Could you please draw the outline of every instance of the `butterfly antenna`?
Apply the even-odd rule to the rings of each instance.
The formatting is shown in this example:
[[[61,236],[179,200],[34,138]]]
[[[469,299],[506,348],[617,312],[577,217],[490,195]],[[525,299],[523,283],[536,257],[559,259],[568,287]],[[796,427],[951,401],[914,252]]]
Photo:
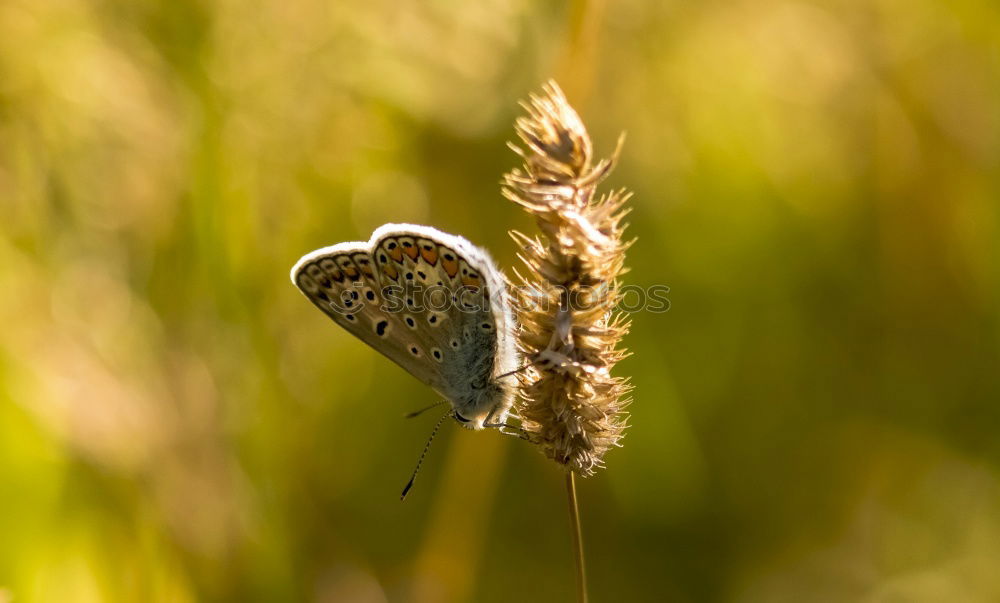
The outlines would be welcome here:
[[[435,403],[415,411],[409,413],[405,415],[405,418],[413,418],[418,416],[426,411],[446,403],[448,402],[446,400],[442,400]]]
[[[438,420],[433,429],[418,460],[415,468],[408,482],[402,491],[400,501],[404,500],[412,486],[421,467],[423,461],[440,427],[445,420],[453,413],[449,410]]]

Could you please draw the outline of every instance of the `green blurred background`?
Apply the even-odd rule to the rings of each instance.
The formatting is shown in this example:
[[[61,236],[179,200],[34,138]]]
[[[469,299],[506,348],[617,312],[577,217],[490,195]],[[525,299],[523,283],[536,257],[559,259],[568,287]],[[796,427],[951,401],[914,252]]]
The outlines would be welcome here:
[[[404,413],[436,400],[433,393],[322,317],[288,282],[288,269],[302,253],[338,241],[363,239],[387,220],[430,224],[488,247],[507,270],[517,264],[507,228],[534,229],[528,217],[500,197],[498,180],[516,161],[506,147],[520,100],[551,76],[561,83],[605,156],[621,130],[629,132],[620,166],[607,184],[634,189],[629,284],[671,286],[671,312],[637,314],[627,343],[634,355],[618,367],[636,386],[630,434],[599,475],[579,485],[593,601],[954,602],[1000,600],[1000,12],[994,0],[894,0],[577,3],[509,1],[3,0],[0,13],[0,602],[110,601],[540,602],[573,600],[569,537],[560,469],[513,437],[445,428],[409,500],[397,500],[434,418],[402,419]]]

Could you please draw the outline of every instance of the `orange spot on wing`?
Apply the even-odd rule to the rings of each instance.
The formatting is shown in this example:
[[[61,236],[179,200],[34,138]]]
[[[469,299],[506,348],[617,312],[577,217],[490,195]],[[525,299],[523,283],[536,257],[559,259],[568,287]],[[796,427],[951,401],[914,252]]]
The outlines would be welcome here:
[[[363,274],[370,278],[374,278],[374,272],[371,265],[371,259],[366,255],[359,255],[354,258],[355,263]]]
[[[442,248],[441,253],[441,266],[445,271],[449,278],[454,278],[459,269],[459,265],[457,257],[452,251]]]
[[[339,263],[344,274],[349,280],[353,281],[358,280],[360,273],[347,256],[342,256],[341,260],[337,263]]]
[[[391,239],[386,241],[383,245],[387,253],[391,259],[398,263],[402,263],[402,249],[398,242]],[[396,243],[390,247],[389,243]]]
[[[406,247],[404,244],[402,247],[404,253],[412,260],[416,260],[417,254],[418,256],[419,251],[415,243],[411,243],[409,247]]]
[[[432,266],[435,266],[438,258],[438,254],[436,246],[430,245],[430,249],[427,249],[427,244],[420,244],[420,253],[424,260]]]

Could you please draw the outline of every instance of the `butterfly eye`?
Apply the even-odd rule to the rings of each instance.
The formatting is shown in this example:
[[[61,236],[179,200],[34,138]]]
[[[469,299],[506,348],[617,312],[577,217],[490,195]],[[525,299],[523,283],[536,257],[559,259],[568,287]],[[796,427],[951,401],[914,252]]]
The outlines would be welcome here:
[[[473,389],[483,389],[487,386],[487,381],[485,377],[479,377],[473,381],[472,381],[471,385]]]

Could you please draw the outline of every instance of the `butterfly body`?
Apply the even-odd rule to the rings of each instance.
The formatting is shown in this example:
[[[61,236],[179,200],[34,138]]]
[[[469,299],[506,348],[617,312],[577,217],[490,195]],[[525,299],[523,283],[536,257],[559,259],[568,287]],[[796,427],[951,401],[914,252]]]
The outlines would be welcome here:
[[[518,363],[514,334],[514,321],[503,276],[486,253],[463,238],[430,227],[406,224],[387,224],[375,230],[368,242],[347,242],[319,249],[302,257],[291,270],[291,279],[303,294],[334,321],[434,389],[451,403],[455,420],[472,430],[503,425],[514,398],[513,385],[508,377]]]

